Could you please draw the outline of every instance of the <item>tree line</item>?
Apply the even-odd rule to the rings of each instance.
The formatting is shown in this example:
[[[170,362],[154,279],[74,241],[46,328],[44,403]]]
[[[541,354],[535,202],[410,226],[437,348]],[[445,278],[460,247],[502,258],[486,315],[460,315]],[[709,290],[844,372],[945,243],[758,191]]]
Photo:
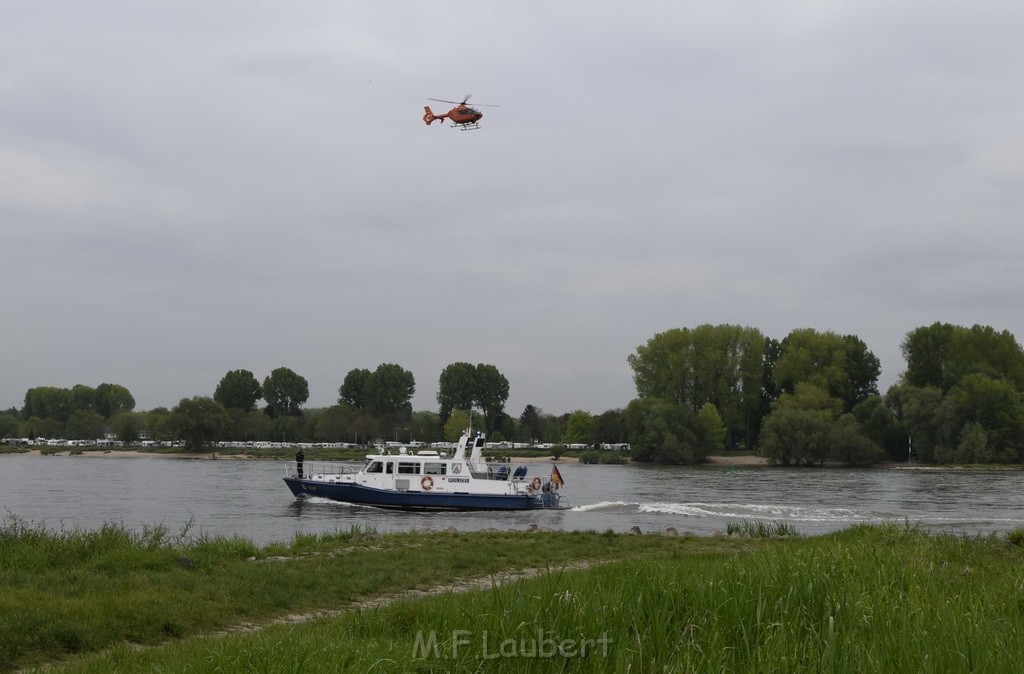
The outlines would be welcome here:
[[[432,442],[457,439],[465,427],[484,428],[492,440],[561,442],[569,414],[556,417],[528,404],[520,421],[504,412],[510,389],[508,380],[493,364],[454,363],[442,370],[437,397],[439,410],[413,412],[411,401],[416,389],[413,373],[394,363],[383,363],[373,370],[359,368],[348,371],[339,388],[337,404],[324,408],[306,408],[309,395],[308,380],[287,367],[276,368],[260,382],[252,371],[241,369],[226,372],[211,395],[185,398],[172,408],[159,407],[149,411],[134,411],[135,400],[124,386],[105,384],[95,388],[79,384],[72,388],[36,387],[26,392],[24,407],[0,412],[0,437],[37,438],[96,439],[111,435],[122,442],[133,443],[142,439],[179,440],[196,449],[221,440],[303,442],[346,442],[363,445],[388,440]]]
[[[1024,457],[1024,351],[1011,333],[979,325],[968,327],[936,323],[909,331],[900,347],[908,367],[898,382],[882,395],[877,389],[880,362],[859,337],[799,328],[780,341],[766,337],[755,328],[725,325],[673,329],[657,334],[628,357],[639,395],[625,410],[626,427],[637,459],[673,463],[699,462],[723,446],[755,448],[778,464],[821,464],[830,460],[858,466],[886,459],[946,463],[1020,463]]]
[[[136,412],[130,391],[118,385],[30,388],[23,407],[0,413],[0,437],[58,437],[90,439],[110,433],[129,443],[143,436],[184,440],[196,448],[217,440],[264,440],[368,443],[374,440],[424,441],[453,440],[468,425],[485,429],[492,440],[562,443],[630,443],[637,460],[664,463],[696,463],[721,450],[757,450],[779,464],[821,464],[830,460],[858,466],[886,459],[944,463],[1020,463],[1024,458],[1024,351],[1011,333],[979,325],[969,327],[938,323],[911,330],[900,345],[908,369],[884,395],[877,388],[881,363],[859,337],[801,327],[778,341],[751,327],[708,324],[659,332],[628,356],[638,396],[625,407],[598,414],[577,410],[556,416],[528,404],[517,418],[505,413],[510,383],[495,365],[455,362],[443,369],[438,381],[437,411],[412,411],[415,377],[394,362],[348,371],[340,385],[335,406],[307,409],[308,381],[287,367],[276,368],[261,381],[249,370],[231,370],[223,376],[212,395],[183,399],[175,407]]]

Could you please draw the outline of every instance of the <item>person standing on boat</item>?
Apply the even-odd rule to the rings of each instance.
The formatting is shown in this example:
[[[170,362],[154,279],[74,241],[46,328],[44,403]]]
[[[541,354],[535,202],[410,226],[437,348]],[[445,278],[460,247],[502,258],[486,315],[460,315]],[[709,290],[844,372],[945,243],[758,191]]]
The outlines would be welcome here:
[[[304,454],[303,449],[299,448],[296,454],[295,458],[297,470],[297,475],[299,479],[303,479]]]

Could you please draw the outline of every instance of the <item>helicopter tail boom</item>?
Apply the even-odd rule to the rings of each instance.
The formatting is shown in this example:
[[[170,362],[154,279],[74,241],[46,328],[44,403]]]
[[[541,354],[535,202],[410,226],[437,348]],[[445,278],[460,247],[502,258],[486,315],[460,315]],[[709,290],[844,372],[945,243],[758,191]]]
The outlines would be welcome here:
[[[432,112],[429,106],[424,106],[425,112],[423,117],[423,121],[428,125],[439,118]]]

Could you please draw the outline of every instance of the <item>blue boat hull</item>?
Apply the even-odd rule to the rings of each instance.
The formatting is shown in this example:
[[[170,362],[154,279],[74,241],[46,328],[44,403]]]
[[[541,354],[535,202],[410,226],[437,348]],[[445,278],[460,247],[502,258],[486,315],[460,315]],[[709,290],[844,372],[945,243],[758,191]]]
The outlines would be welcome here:
[[[347,503],[394,509],[411,510],[463,511],[482,510],[527,510],[559,508],[557,495],[542,493],[526,495],[486,495],[463,493],[438,493],[384,490],[351,483],[329,483],[286,477],[285,481],[295,497],[316,496]]]

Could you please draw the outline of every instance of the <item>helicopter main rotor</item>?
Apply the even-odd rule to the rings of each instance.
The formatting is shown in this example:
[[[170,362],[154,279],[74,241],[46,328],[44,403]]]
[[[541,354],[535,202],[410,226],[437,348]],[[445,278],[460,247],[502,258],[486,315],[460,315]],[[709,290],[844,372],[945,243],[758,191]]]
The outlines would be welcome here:
[[[466,105],[472,95],[466,95],[462,101],[455,101],[444,99],[428,98],[428,100],[439,102],[447,103],[459,106]],[[499,107],[498,105],[490,104],[474,104],[474,106],[487,107]]]

